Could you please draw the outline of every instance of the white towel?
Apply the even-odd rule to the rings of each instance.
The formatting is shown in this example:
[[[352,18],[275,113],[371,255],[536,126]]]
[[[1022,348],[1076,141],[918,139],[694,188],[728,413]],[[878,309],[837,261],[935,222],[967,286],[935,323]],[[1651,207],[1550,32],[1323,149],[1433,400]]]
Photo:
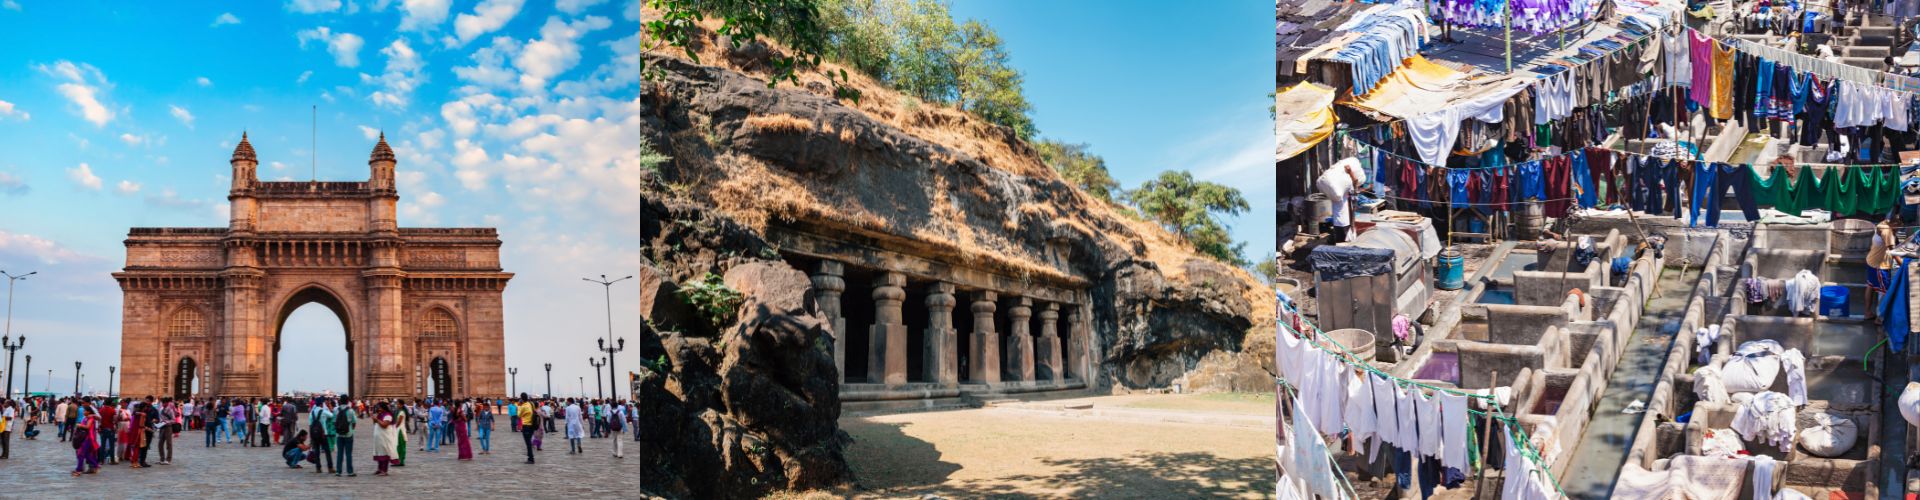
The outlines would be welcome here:
[[[1369,448],[1368,456],[1378,456],[1380,445],[1384,442],[1392,446],[1398,447],[1400,430],[1395,393],[1392,382],[1378,375],[1369,375],[1368,377],[1372,391],[1376,414],[1375,428],[1376,436]]]
[[[1347,374],[1347,389],[1344,421],[1356,446],[1375,435],[1375,413],[1373,409],[1374,402],[1371,387],[1364,375]]]
[[[1770,456],[1762,455],[1753,455],[1749,458],[1753,463],[1753,500],[1772,500],[1773,472],[1776,462]]]
[[[1418,448],[1419,453],[1424,456],[1438,458],[1441,450],[1442,434],[1440,411],[1438,401],[1432,397],[1424,394],[1419,390],[1415,388],[1414,393],[1416,400],[1416,415],[1419,433]]]
[[[1468,399],[1464,396],[1447,393],[1437,394],[1441,404],[1443,439],[1441,462],[1444,467],[1454,468],[1463,471],[1469,470],[1468,445],[1470,430],[1468,422]]]
[[[1720,335],[1720,324],[1714,324],[1707,327],[1697,329],[1695,333],[1695,337],[1698,354],[1696,364],[1705,365],[1710,362],[1714,347]]]
[[[1410,452],[1418,451],[1419,443],[1417,425],[1417,391],[1403,388],[1396,388],[1396,394],[1398,413],[1399,435],[1400,441],[1395,445],[1400,449]]]
[[[1806,376],[1804,371],[1805,357],[1798,349],[1789,349],[1779,355],[1786,373],[1788,386],[1788,394],[1795,405],[1799,406],[1807,404],[1807,386]]]

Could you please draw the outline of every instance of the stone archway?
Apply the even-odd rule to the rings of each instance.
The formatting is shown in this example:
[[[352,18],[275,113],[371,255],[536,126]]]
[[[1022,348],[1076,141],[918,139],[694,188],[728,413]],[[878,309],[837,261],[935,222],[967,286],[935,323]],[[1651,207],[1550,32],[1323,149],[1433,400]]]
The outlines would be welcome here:
[[[277,394],[282,392],[282,385],[279,380],[283,334],[287,321],[297,309],[308,304],[318,304],[330,310],[340,321],[344,340],[343,349],[348,353],[346,370],[348,383],[347,394],[357,394],[355,357],[350,354],[354,352],[353,322],[350,318],[349,310],[338,294],[317,283],[298,286],[297,290],[282,300],[272,333],[273,343],[273,364],[268,371],[273,377],[271,388]]]
[[[245,135],[233,153],[228,227],[132,228],[126,240],[126,268],[113,275],[123,290],[121,374],[122,393],[132,397],[176,392],[177,360],[191,356],[203,375],[195,396],[264,397],[276,392],[280,355],[280,341],[280,329],[295,307],[318,302],[337,314],[346,333],[351,394],[359,398],[425,397],[419,375],[435,357],[443,357],[453,397],[505,397],[502,293],[512,274],[503,272],[499,259],[500,238],[493,228],[402,228],[396,222],[399,193],[394,183],[395,155],[382,136],[369,158],[369,178],[361,182],[261,182],[256,177],[257,157]],[[457,324],[452,330],[421,331],[422,325]],[[423,319],[429,310],[452,318]]]

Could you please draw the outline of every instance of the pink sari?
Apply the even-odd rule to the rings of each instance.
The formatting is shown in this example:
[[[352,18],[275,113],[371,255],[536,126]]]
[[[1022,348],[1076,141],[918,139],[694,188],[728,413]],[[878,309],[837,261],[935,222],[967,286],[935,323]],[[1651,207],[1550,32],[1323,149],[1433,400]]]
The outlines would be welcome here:
[[[451,425],[455,434],[458,447],[458,460],[468,460],[472,459],[472,454],[467,427],[467,419],[464,411],[456,413],[456,417],[452,420]]]

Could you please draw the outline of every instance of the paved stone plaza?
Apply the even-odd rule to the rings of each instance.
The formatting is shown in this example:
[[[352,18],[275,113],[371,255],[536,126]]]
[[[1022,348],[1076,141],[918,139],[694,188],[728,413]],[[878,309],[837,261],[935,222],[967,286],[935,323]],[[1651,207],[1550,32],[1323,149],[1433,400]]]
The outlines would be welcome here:
[[[472,462],[456,461],[457,448],[445,445],[439,453],[420,452],[418,443],[410,443],[407,467],[394,468],[388,477],[374,476],[371,427],[361,426],[355,441],[354,465],[358,478],[315,474],[311,467],[293,471],[279,457],[280,447],[247,448],[236,442],[205,449],[202,431],[185,431],[177,438],[174,465],[157,465],[158,454],[148,455],[153,468],[133,469],[124,465],[102,466],[98,474],[70,477],[75,458],[70,443],[57,441],[52,426],[43,426],[39,441],[21,441],[16,432],[11,458],[0,462],[0,497],[64,498],[107,497],[241,498],[341,497],[506,498],[633,498],[639,485],[638,443],[627,433],[624,459],[612,458],[609,438],[583,440],[588,454],[568,455],[565,439],[544,439],[544,451],[536,451],[537,465],[525,464],[522,440],[503,423],[494,434],[494,454],[480,455],[476,442]]]

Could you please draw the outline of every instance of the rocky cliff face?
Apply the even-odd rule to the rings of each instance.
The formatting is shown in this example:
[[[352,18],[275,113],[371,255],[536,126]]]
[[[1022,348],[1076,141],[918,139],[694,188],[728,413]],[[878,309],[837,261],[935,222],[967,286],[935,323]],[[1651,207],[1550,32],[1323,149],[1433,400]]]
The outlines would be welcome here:
[[[657,467],[679,467],[677,491],[701,496],[718,491],[693,486],[695,472],[744,470],[755,480],[778,481],[780,487],[814,487],[846,478],[844,465],[832,467],[845,437],[831,426],[838,410],[831,355],[805,349],[827,331],[815,323],[807,299],[805,276],[779,262],[779,252],[759,236],[769,225],[796,226],[848,235],[941,260],[1017,276],[1080,282],[1092,298],[1091,324],[1097,356],[1095,387],[1126,389],[1168,386],[1213,352],[1237,357],[1260,324],[1271,348],[1273,294],[1246,272],[1198,255],[1155,225],[1132,218],[1106,202],[1091,198],[1062,180],[1010,131],[952,110],[921,104],[855,77],[865,96],[859,104],[836,101],[818,81],[772,88],[749,65],[707,66],[664,54],[642,53],[649,68],[663,71],[664,78],[643,82],[641,139],[673,159],[643,174],[643,252],[662,288],[711,271],[729,281],[781,283],[754,288],[749,304],[774,291],[783,295],[766,300],[787,305],[759,311],[743,305],[741,325],[730,328],[687,327],[650,336],[672,364],[653,373],[643,388],[648,417],[685,432],[655,436],[668,446],[652,454],[699,453],[694,459],[670,458]],[[803,406],[795,429],[773,429],[756,411],[775,405]],[[663,298],[642,311],[660,317],[690,317]],[[754,461],[754,444],[774,443],[773,460]],[[734,385],[771,384],[770,395]],[[755,395],[737,406],[729,397],[734,393]]]

